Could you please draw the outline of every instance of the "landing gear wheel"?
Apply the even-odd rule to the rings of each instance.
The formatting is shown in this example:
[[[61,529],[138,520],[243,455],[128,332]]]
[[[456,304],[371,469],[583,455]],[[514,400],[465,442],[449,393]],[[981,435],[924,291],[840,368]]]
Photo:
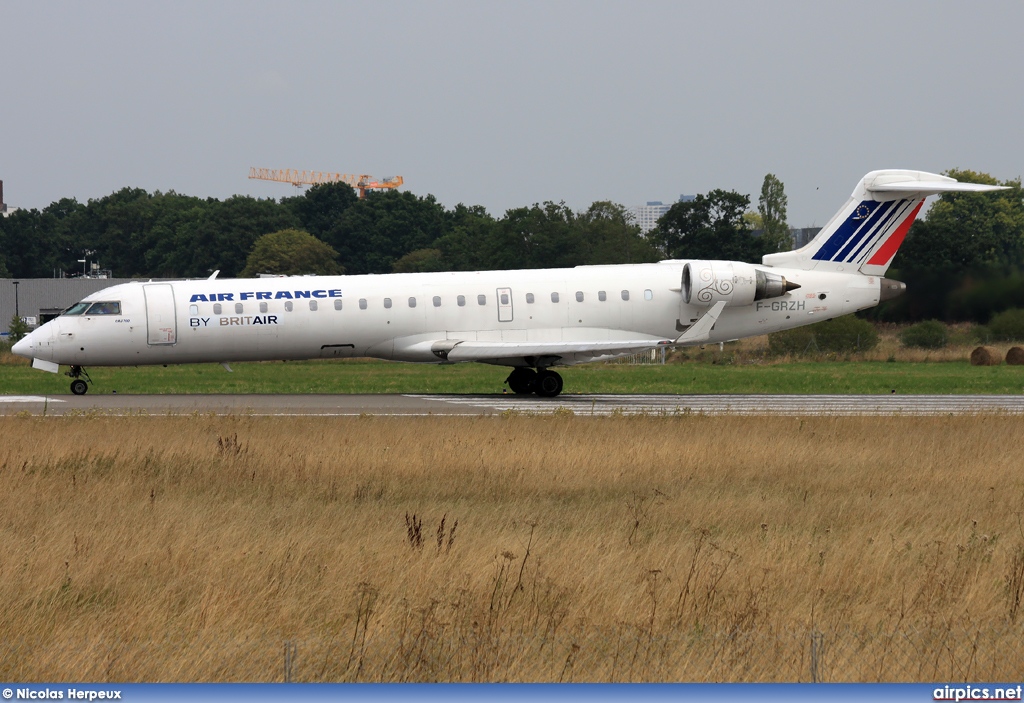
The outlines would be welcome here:
[[[510,389],[516,394],[528,394],[534,392],[537,379],[537,373],[532,369],[524,367],[517,367],[511,372],[506,381]]]
[[[91,383],[91,379],[83,367],[76,365],[72,365],[65,375],[73,379],[70,387],[73,394],[78,395],[84,395],[88,389],[88,383]],[[82,380],[83,375],[85,380]]]
[[[563,380],[559,374],[550,370],[542,370],[537,373],[537,380],[535,386],[535,392],[538,396],[551,398],[557,396],[561,393],[563,386]]]

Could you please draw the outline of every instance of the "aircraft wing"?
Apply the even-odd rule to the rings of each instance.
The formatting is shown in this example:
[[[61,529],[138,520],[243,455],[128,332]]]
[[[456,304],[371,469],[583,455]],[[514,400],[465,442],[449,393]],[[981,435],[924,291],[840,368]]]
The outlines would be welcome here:
[[[455,342],[442,346],[435,344],[431,346],[431,352],[451,362],[466,361],[491,361],[523,359],[531,363],[531,359],[555,357],[561,363],[578,363],[636,353],[663,346],[679,345],[684,346],[699,344],[709,339],[710,333],[725,307],[725,301],[719,301],[676,339],[662,339],[590,340],[563,342],[514,342],[468,341]]]
[[[674,340],[662,339],[637,339],[630,340],[555,342],[503,342],[465,341],[457,343],[446,353],[445,358],[449,361],[493,361],[505,359],[548,357],[557,357],[564,361],[581,362],[603,357],[611,357],[642,352],[659,346],[672,344]]]

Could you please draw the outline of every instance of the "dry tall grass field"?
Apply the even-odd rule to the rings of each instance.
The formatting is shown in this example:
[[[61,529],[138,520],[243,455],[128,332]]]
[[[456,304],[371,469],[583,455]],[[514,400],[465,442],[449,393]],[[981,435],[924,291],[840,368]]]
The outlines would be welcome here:
[[[0,680],[230,681],[410,681],[1001,680],[1019,677],[1024,657],[1023,436],[1020,419],[999,416],[930,418],[512,417],[480,418],[0,418]]]

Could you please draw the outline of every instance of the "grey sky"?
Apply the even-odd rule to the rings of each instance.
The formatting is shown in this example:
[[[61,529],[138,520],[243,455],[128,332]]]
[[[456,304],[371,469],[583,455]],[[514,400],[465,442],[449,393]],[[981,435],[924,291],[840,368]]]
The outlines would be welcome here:
[[[498,217],[507,209],[549,199],[580,209],[605,198],[628,206],[721,187],[751,194],[755,205],[763,174],[774,171],[785,183],[793,226],[823,225],[865,172],[878,168],[973,168],[1003,179],[1021,176],[1024,109],[1024,2],[992,2],[511,2],[15,2],[1,0],[0,22],[0,173],[9,205],[40,208],[61,197],[97,198],[126,186],[222,198],[238,193],[274,198],[297,193],[293,186],[247,180],[250,165],[405,176],[406,189],[446,204],[481,204]]]

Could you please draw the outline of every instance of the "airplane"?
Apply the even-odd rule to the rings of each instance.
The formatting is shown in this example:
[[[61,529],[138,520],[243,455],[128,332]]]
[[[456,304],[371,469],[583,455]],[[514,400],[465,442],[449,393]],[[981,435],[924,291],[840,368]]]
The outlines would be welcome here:
[[[705,345],[784,330],[867,309],[904,292],[904,283],[883,277],[927,196],[943,193],[995,191],[1002,187],[958,182],[942,175],[910,170],[878,170],[864,175],[849,199],[813,240],[801,249],[765,255],[760,265],[733,261],[669,260],[648,264],[604,265],[557,269],[231,279],[210,279],[123,283],[90,295],[14,344],[13,353],[32,359],[32,367],[57,374],[61,365],[70,365],[71,392],[80,396],[88,391],[86,366],[128,366],[218,362],[230,370],[229,362],[360,357],[438,364],[477,362],[512,367],[506,382],[514,393],[552,398],[563,392],[563,379],[553,368],[623,356],[661,347]]]

